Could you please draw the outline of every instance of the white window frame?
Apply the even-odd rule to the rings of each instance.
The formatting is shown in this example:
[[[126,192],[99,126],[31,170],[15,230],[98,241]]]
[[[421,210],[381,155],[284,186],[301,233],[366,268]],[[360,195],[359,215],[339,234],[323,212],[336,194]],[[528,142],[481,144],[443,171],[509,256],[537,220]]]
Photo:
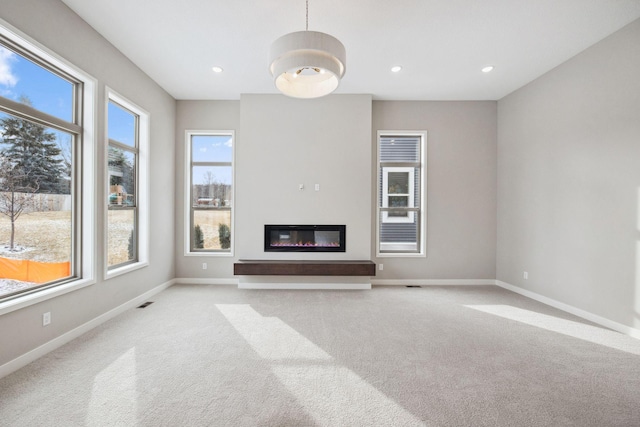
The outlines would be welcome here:
[[[74,258],[79,260],[75,273],[77,278],[27,294],[17,296],[0,302],[0,315],[24,308],[96,283],[96,239],[97,235],[96,224],[96,153],[96,118],[97,80],[66,60],[1,19],[0,20],[0,36],[29,52],[43,62],[65,73],[81,83],[82,89],[81,93],[76,95],[77,113],[81,118],[80,151],[73,169],[77,182],[76,198],[73,202],[74,209],[80,209],[77,218],[80,222],[79,227],[73,227],[79,231],[74,231],[75,249]]]
[[[235,166],[236,162],[235,155],[236,142],[234,130],[186,130],[185,136],[184,184],[184,256],[191,256],[220,257],[233,257],[235,249],[235,230],[236,226],[235,217],[235,186],[236,182],[235,177]],[[231,165],[232,169],[231,182],[232,190],[231,216],[231,243],[230,250],[226,251],[214,250],[209,250],[191,251],[191,202],[191,187],[192,163],[191,140],[193,136],[230,136],[232,139],[232,158]]]
[[[391,207],[388,205],[389,197],[407,197],[408,204],[406,205],[410,207],[414,205],[415,181],[415,168],[411,167],[383,167],[382,170],[383,177],[382,189],[383,193],[382,198],[382,207],[386,208]],[[394,193],[388,193],[388,175],[395,172],[406,173],[408,174],[408,194],[402,193],[398,194]],[[412,223],[415,217],[414,212],[407,212],[407,217],[399,217],[389,216],[389,211],[382,211],[382,220],[386,223]]]
[[[407,258],[418,257],[426,257],[427,219],[427,131],[419,131],[379,130],[377,134],[376,149],[376,206],[376,257],[403,257]],[[380,227],[384,217],[384,222],[413,222],[413,217],[410,221],[405,218],[397,218],[381,215],[385,213],[381,208],[388,208],[388,200],[384,197],[386,193],[386,174],[382,170],[386,172],[393,171],[404,171],[415,168],[407,165],[381,167],[380,152],[380,142],[382,137],[399,136],[420,137],[421,144],[420,151],[420,177],[421,181],[420,190],[420,203],[418,212],[408,212],[413,215],[419,215],[419,230],[418,237],[419,241],[418,250],[404,250],[402,242],[398,244],[394,252],[380,251]],[[412,169],[410,187],[411,202],[414,202],[414,192],[415,173]],[[383,189],[378,187],[383,184]]]
[[[105,175],[104,180],[105,196],[103,200],[104,240],[103,256],[104,266],[104,276],[105,280],[149,266],[149,216],[150,212],[149,205],[149,158],[150,136],[150,114],[139,106],[110,88],[106,86],[105,97],[105,130],[104,143]],[[108,240],[107,236],[108,230],[108,194],[109,187],[108,154],[109,143],[108,126],[108,105],[110,100],[132,112],[138,117],[137,154],[137,169],[136,176],[137,186],[136,191],[137,213],[136,230],[137,260],[132,262],[109,268],[108,263]]]

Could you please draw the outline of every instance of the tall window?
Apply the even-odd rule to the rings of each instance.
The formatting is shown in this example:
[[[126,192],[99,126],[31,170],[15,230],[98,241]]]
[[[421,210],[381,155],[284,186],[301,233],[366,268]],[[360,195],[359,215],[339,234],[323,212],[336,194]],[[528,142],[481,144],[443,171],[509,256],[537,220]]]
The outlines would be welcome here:
[[[234,155],[232,130],[223,132],[187,132],[187,139],[187,207],[188,223],[186,253],[205,253],[232,254],[233,218],[233,163]]]
[[[145,187],[147,166],[144,160],[148,144],[147,126],[148,122],[148,114],[126,99],[112,91],[108,91],[107,118],[107,132],[108,136],[107,153],[107,231],[106,236],[107,278],[117,271],[126,271],[126,267],[146,262],[146,230],[147,222],[145,217],[146,207],[146,192]]]
[[[93,80],[29,41],[15,31],[0,25],[0,304],[3,309],[10,306],[4,303],[15,298],[59,286],[87,284],[93,280],[93,172],[90,167],[93,155],[93,142],[88,135],[92,134],[93,96]]]
[[[425,231],[424,189],[426,186],[424,176],[426,133],[422,132],[413,133],[397,132],[378,132],[378,203],[377,252],[379,256],[392,255],[404,256],[413,255],[424,255]]]

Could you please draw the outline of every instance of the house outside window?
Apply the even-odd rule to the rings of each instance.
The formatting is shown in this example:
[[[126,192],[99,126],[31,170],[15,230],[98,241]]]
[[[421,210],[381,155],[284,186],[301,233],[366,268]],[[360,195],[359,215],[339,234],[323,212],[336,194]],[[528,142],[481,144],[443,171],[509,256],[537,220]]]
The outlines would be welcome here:
[[[185,190],[186,198],[185,215],[187,219],[185,233],[185,255],[233,255],[234,181],[234,131],[188,131],[186,135],[186,186]]]
[[[382,172],[382,190],[383,194],[382,199],[382,208],[408,208],[414,206],[415,194],[414,190],[415,174],[415,168],[411,167],[383,167]],[[406,210],[384,210],[382,213],[382,221],[385,223],[399,223],[401,222],[410,223],[414,222],[415,212]]]
[[[378,161],[377,256],[423,256],[425,252],[426,225],[425,206],[425,198],[426,132],[397,132],[379,131],[378,136],[378,146],[377,155]]]
[[[93,111],[95,80],[56,56],[6,24],[0,23],[0,66],[2,73],[0,80],[0,314],[21,306],[29,305],[89,284],[94,283],[94,203],[94,168]]]

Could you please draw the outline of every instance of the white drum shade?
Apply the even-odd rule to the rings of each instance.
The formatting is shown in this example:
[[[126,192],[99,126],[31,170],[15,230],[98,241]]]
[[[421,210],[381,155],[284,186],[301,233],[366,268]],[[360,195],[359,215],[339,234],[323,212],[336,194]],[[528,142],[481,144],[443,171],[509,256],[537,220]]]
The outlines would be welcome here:
[[[272,44],[270,54],[270,70],[275,79],[276,87],[285,95],[298,98],[315,98],[327,95],[334,91],[337,87],[346,70],[346,53],[343,44],[332,36],[324,33],[312,31],[301,31],[283,35]]]

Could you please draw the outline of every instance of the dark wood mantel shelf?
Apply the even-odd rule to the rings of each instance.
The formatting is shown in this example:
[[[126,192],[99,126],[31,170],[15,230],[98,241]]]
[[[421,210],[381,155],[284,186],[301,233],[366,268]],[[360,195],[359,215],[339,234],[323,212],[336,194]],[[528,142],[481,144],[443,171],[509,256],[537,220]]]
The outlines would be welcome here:
[[[347,261],[337,260],[321,261],[315,260],[311,261],[303,260],[240,260],[234,264],[234,275],[271,275],[294,276],[375,276],[376,272],[375,263],[369,260],[359,261]]]

